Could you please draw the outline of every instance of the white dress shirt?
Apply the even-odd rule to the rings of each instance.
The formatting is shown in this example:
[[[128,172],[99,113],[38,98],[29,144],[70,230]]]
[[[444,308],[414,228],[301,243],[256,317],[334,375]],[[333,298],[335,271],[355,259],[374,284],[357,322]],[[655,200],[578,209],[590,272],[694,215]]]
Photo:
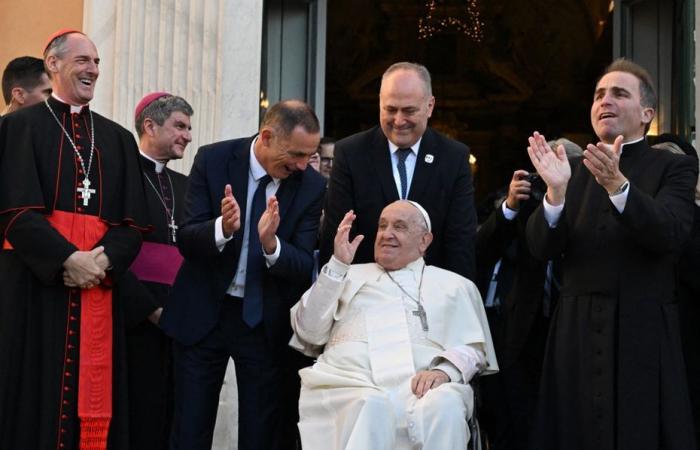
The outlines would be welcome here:
[[[421,138],[411,147],[411,151],[406,158],[405,163],[407,178],[406,196],[408,197],[417,159],[417,156],[422,138]],[[390,141],[388,141],[390,154],[392,163],[392,170],[399,197],[401,196],[402,189],[401,182],[398,170],[398,166],[399,158],[397,152],[399,147]]]
[[[245,288],[246,270],[248,250],[251,210],[253,197],[261,178],[267,174],[265,170],[256,158],[254,150],[257,137],[252,141],[250,150],[248,183],[246,203],[246,212],[245,219],[243,224],[244,228],[238,265],[235,275],[227,291],[228,295],[242,298],[245,294]],[[219,251],[222,251],[228,241],[232,239],[233,235],[228,238],[224,237],[222,227],[222,217],[220,216],[216,219],[215,228],[215,241]],[[268,268],[274,265],[280,255],[281,245],[279,238],[275,237],[277,242],[275,252],[270,255],[266,254],[263,248],[263,253]],[[266,187],[266,201],[275,194],[281,183],[281,180],[273,177],[271,182]]]

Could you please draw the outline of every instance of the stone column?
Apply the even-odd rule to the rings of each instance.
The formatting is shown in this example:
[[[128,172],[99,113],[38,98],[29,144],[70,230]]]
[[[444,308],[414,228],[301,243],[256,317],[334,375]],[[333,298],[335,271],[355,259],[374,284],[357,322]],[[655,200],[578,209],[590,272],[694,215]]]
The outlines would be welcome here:
[[[84,0],[84,30],[95,42],[101,59],[100,76],[92,105],[96,111],[118,122],[135,133],[133,111],[136,104],[145,93],[158,90],[164,90],[183,97],[193,106],[195,113],[192,119],[193,140],[182,160],[172,162],[169,167],[188,174],[198,146],[219,140],[250,135],[256,131],[259,122],[260,69],[261,63],[263,0]]]

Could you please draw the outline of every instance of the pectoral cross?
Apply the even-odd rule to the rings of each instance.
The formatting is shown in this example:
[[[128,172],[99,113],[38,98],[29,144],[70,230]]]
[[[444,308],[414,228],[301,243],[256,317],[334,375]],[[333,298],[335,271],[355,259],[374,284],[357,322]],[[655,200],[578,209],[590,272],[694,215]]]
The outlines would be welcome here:
[[[88,202],[92,194],[96,193],[96,189],[90,189],[91,182],[86,176],[83,182],[83,187],[79,187],[75,190],[82,195],[83,206],[88,206]]]
[[[413,311],[412,312],[413,315],[419,317],[422,327],[423,331],[428,331],[427,315],[424,308],[423,308],[422,304],[418,303],[418,309]]]
[[[176,241],[176,231],[178,230],[178,226],[175,223],[174,218],[171,217],[170,224],[169,222],[168,227],[171,231],[172,242],[175,243]]]

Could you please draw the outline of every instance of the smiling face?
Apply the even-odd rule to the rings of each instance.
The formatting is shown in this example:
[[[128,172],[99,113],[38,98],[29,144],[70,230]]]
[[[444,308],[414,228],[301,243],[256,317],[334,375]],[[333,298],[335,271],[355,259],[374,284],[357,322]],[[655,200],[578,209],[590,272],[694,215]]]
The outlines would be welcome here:
[[[380,93],[380,125],[387,139],[400,148],[407,148],[413,145],[421,138],[427,127],[428,120],[431,116],[433,110],[435,99],[427,93],[425,84],[414,70],[399,69],[388,74],[382,82]]]
[[[432,234],[425,228],[423,216],[415,207],[406,201],[397,201],[384,208],[380,216],[374,248],[375,261],[386,270],[397,270],[422,257],[432,241]]]
[[[285,137],[280,134],[272,127],[267,126],[262,128],[255,146],[255,155],[268,174],[274,178],[285,179],[295,172],[305,170],[309,160],[317,151],[320,140],[320,133],[309,133],[301,126],[295,127],[289,136]]]
[[[645,133],[645,127],[654,118],[654,109],[642,106],[639,80],[634,74],[618,71],[613,71],[604,75],[597,84],[591,109],[591,122],[597,136],[605,143],[612,144],[618,135],[623,135],[625,143],[642,137]]]
[[[181,111],[173,111],[168,119],[165,120],[162,126],[157,124],[151,118],[144,120],[144,129],[152,140],[153,154],[147,153],[155,159],[161,161],[165,161],[182,158],[187,146],[192,141],[191,130],[190,117]]]
[[[49,55],[46,60],[47,67],[52,76],[52,87],[56,95],[71,105],[85,105],[93,98],[96,81],[99,75],[99,59],[96,48],[90,39],[80,33],[73,33],[66,36],[65,51],[62,55]]]

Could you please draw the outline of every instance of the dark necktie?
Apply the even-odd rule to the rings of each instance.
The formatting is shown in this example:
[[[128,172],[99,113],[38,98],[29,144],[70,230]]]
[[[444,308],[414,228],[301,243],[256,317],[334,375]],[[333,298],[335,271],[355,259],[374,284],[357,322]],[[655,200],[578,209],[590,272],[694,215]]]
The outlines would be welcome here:
[[[397,167],[399,174],[401,185],[401,199],[407,199],[407,192],[408,188],[407,183],[407,175],[405,161],[411,151],[411,148],[399,148],[397,151],[398,160]]]
[[[245,290],[243,305],[242,316],[245,323],[252,328],[261,322],[263,314],[263,272],[265,263],[261,244],[258,233],[258,223],[263,212],[266,206],[266,186],[272,179],[268,174],[260,179],[252,200],[249,227],[249,238],[246,271]]]

